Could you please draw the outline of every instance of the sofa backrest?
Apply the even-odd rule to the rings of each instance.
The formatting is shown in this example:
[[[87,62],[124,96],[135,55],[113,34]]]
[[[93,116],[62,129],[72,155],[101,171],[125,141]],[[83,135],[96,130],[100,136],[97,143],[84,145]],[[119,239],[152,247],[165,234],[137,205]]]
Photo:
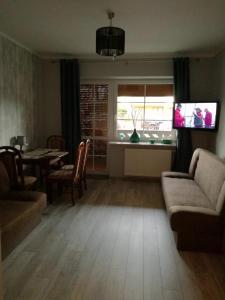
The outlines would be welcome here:
[[[3,193],[5,193],[9,191],[10,189],[10,181],[7,171],[3,162],[1,160],[0,162],[0,194]]]
[[[216,209],[221,215],[225,216],[225,180],[224,182],[220,192],[217,203]]]
[[[189,175],[192,177],[194,177],[197,166],[198,161],[200,153],[202,149],[199,148],[195,150],[192,156],[192,157],[189,168]]]
[[[213,206],[219,213],[222,212],[225,204],[225,197],[224,199],[225,193],[224,187],[225,177],[225,166],[224,162],[211,152],[202,149],[198,149],[198,157],[197,164],[194,176],[195,181],[199,185],[201,189],[209,199]]]

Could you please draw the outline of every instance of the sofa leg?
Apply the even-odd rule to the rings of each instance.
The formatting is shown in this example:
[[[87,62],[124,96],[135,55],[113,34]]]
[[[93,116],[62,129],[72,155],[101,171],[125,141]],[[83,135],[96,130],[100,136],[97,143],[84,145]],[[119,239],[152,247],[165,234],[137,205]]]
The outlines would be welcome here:
[[[175,237],[177,249],[181,251],[196,251],[211,252],[215,252],[217,253],[222,252],[222,242],[223,240],[222,235],[212,235],[200,234],[185,232],[177,232],[179,233],[175,233]]]

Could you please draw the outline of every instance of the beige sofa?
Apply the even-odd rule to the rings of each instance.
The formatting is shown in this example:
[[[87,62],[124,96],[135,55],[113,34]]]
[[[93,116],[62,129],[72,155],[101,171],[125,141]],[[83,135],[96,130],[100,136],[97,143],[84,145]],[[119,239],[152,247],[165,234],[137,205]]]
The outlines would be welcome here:
[[[162,188],[170,223],[172,230],[176,232],[177,248],[180,250],[192,250],[215,251],[222,251],[222,246],[224,233],[225,213],[225,163],[213,154],[203,149],[196,149],[193,155],[188,174],[175,172],[162,172]]]
[[[31,232],[34,227],[40,222],[43,209],[46,207],[46,195],[45,193],[30,191],[12,191],[10,188],[10,181],[6,170],[4,165],[0,160],[0,219],[1,239],[1,243],[2,257],[3,259],[24,239],[27,234]]]

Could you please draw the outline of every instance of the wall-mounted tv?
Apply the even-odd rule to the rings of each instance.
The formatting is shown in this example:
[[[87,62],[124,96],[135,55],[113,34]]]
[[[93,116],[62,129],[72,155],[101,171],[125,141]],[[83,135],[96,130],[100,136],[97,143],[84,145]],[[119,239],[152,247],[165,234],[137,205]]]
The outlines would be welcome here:
[[[174,103],[173,114],[173,128],[178,129],[182,128],[186,128],[204,130],[216,130],[218,125],[219,112],[218,111],[218,101],[212,102],[186,102]]]

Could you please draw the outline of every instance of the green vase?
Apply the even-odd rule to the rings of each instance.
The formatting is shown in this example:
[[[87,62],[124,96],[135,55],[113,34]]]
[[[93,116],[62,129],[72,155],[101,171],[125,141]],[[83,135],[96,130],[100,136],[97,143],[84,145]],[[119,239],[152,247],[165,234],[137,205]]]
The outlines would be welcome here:
[[[135,128],[131,136],[130,137],[130,142],[133,143],[138,143],[140,140],[140,138],[136,130]]]

